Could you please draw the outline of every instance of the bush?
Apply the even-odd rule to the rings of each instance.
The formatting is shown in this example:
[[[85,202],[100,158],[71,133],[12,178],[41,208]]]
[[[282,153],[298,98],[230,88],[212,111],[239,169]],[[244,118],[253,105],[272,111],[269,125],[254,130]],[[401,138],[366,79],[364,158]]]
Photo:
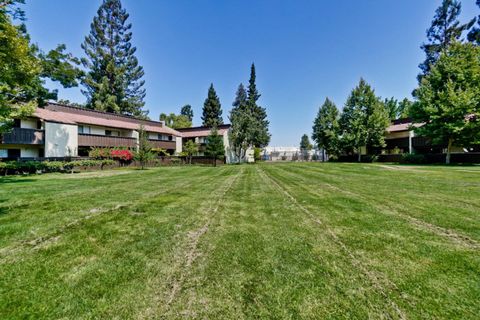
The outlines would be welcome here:
[[[60,172],[64,170],[64,162],[58,161],[47,161],[43,163],[44,167],[44,170],[47,172]]]
[[[114,149],[110,151],[111,158],[123,161],[130,161],[132,160],[134,156],[133,154],[130,150],[124,149]]]
[[[423,164],[427,163],[427,159],[426,159],[425,155],[421,154],[405,153],[406,154],[402,154],[402,156],[401,163],[410,164]]]
[[[180,165],[182,161],[181,159],[177,158],[172,158],[170,161],[171,165]]]

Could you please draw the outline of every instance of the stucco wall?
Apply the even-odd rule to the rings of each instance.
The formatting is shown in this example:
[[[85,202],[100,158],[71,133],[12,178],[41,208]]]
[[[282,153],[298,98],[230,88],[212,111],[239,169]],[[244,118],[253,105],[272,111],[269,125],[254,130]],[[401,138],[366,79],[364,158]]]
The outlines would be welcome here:
[[[71,125],[56,123],[49,122],[45,122],[45,157],[55,157],[76,156],[78,153],[78,130],[77,125]]]
[[[183,148],[182,141],[182,137],[176,137],[176,148],[175,153],[178,154],[182,152],[183,151],[182,146]]]

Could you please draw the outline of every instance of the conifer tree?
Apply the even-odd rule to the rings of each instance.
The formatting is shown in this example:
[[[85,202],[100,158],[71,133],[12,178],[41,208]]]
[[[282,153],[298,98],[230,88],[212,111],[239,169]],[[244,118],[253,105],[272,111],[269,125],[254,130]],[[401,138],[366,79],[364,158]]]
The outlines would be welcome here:
[[[476,19],[477,23],[474,27],[473,25],[472,27],[468,34],[468,40],[473,43],[477,45],[480,45],[480,14]],[[476,4],[480,7],[480,0],[476,0]]]
[[[247,102],[247,108],[251,114],[252,117],[251,122],[252,130],[251,140],[250,142],[252,146],[257,147],[263,147],[267,146],[270,140],[269,128],[269,122],[267,119],[266,109],[258,105],[257,102],[261,95],[259,93],[256,87],[256,76],[255,65],[252,63],[248,89]]]
[[[203,126],[212,127],[224,124],[223,123],[221,104],[212,83],[209,88],[207,97],[204,103],[202,119],[203,123]]]
[[[461,24],[458,19],[461,12],[461,3],[457,0],[442,0],[442,5],[437,9],[430,28],[427,31],[427,43],[424,43],[421,47],[426,55],[425,61],[419,65],[422,73],[418,76],[418,80],[429,73],[432,66],[438,59],[441,52],[449,47],[451,43],[460,39],[463,32],[471,27],[475,21],[473,20],[466,24]]]
[[[217,159],[221,159],[225,156],[225,152],[223,140],[223,137],[218,134],[218,129],[214,126],[206,140],[206,148],[205,152],[206,156],[213,158],[213,165],[216,166],[216,161]]]
[[[85,89],[81,91],[87,96],[87,107],[92,109],[141,117],[146,117],[148,112],[143,110],[145,94],[144,83],[144,69],[139,65],[135,54],[137,49],[131,45],[132,35],[131,24],[127,22],[129,15],[123,7],[120,0],[103,0],[91,25],[91,29],[82,46],[87,58],[82,59],[83,66],[89,70],[83,82]]]

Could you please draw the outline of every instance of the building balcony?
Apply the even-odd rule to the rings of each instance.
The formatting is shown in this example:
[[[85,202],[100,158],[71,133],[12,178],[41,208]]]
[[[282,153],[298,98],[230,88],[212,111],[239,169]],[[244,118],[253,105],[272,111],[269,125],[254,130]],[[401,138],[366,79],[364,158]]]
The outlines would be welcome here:
[[[157,140],[153,139],[149,139],[149,142],[152,148],[160,148],[168,150],[175,150],[176,148],[176,142],[174,141]]]
[[[136,138],[127,137],[107,136],[102,135],[82,134],[78,134],[78,146],[81,147],[132,147],[130,148],[136,147],[137,143]]]
[[[44,145],[44,131],[42,130],[23,128],[12,128],[11,132],[4,133],[0,139],[1,143],[6,144],[31,145]]]

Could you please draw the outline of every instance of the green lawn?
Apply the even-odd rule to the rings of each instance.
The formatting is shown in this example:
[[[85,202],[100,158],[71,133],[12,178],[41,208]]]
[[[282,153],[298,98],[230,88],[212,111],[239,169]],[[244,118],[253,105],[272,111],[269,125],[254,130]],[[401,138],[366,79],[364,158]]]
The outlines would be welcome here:
[[[144,170],[121,170],[89,173],[0,178],[0,319],[33,318],[119,318],[190,318],[229,319],[252,318],[385,318],[402,319],[437,318],[478,319],[480,312],[480,167],[435,167],[356,164],[289,163],[217,167],[169,167]]]

